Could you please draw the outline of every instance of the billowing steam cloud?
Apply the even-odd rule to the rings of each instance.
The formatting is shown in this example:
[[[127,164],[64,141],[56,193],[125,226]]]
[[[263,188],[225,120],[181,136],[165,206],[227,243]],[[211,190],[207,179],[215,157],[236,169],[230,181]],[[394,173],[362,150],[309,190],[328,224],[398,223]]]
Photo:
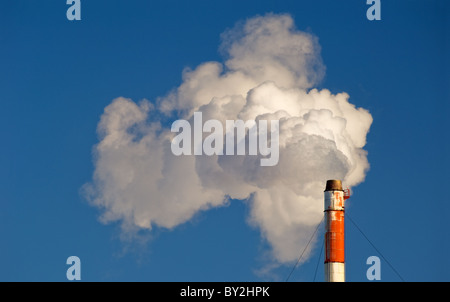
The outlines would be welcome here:
[[[183,72],[183,83],[166,96],[153,103],[144,100],[138,103],[119,97],[106,107],[98,126],[100,140],[95,149],[95,171],[92,182],[83,186],[90,202],[101,209],[101,220],[105,223],[120,221],[124,232],[160,227],[170,229],[187,221],[200,211],[223,205],[231,199],[247,200],[251,210],[249,221],[260,230],[263,237],[270,244],[274,262],[285,263],[296,259],[323,215],[323,192],[326,179],[342,179],[346,186],[354,186],[363,181],[369,165],[364,147],[372,119],[367,110],[356,107],[348,102],[349,97],[346,93],[332,94],[327,90],[312,89],[324,75],[324,69],[320,57],[320,49],[316,38],[310,34],[296,30],[291,16],[270,14],[250,19],[223,34],[222,49],[226,57],[225,63],[207,62]],[[195,111],[202,111],[203,119],[232,120],[279,120],[279,163],[272,167],[259,166],[258,156],[174,156],[169,148],[175,133],[160,124],[161,116],[190,120]]]

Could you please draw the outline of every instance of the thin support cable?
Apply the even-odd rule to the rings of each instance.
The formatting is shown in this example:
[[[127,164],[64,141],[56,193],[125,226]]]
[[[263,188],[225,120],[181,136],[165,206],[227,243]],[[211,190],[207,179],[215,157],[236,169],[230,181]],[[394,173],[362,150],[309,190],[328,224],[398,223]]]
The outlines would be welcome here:
[[[313,282],[315,282],[316,276],[318,269],[318,268],[321,258],[324,246],[325,240],[322,240],[322,246],[320,250],[320,252],[316,266]]]
[[[387,263],[391,268],[403,282],[405,281],[398,272],[391,264],[387,259],[376,247],[369,239],[364,233],[347,213],[346,214],[347,218],[349,218],[349,219],[358,230],[372,246],[380,255]]]
[[[303,250],[297,261],[293,267],[285,282],[288,282],[289,279],[300,261],[304,253],[312,240],[312,239],[316,233],[324,218],[322,217],[321,221],[318,224],[314,232],[310,238],[307,244]]]

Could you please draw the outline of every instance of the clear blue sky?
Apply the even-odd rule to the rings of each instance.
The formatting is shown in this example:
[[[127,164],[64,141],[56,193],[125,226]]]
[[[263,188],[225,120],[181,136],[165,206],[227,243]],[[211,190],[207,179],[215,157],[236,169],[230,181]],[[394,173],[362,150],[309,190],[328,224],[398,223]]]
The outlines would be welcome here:
[[[96,127],[104,108],[116,97],[154,100],[181,83],[181,72],[184,67],[194,67],[205,61],[224,61],[218,49],[221,33],[239,21],[269,12],[291,14],[298,29],[310,32],[319,38],[326,75],[318,88],[328,88],[334,93],[348,92],[352,103],[369,110],[374,119],[366,147],[371,168],[364,183],[356,187],[347,212],[406,281],[448,281],[450,240],[449,221],[449,138],[448,129],[449,99],[449,6],[447,1],[382,1],[381,21],[367,21],[365,0],[339,1],[135,1],[82,1],[81,21],[67,21],[65,1],[39,1],[9,0],[0,3],[0,266],[0,281],[66,281],[66,258],[76,254],[81,260],[83,281],[266,281],[255,273],[264,263],[263,254],[267,248],[258,231],[247,224],[248,209],[245,203],[233,202],[227,207],[202,212],[191,221],[170,231],[158,229],[152,232],[152,239],[144,246],[120,242],[118,224],[104,225],[98,221],[99,210],[89,205],[79,194],[80,187],[91,179],[93,171],[92,146],[97,143]],[[347,281],[366,281],[367,257],[378,254],[352,224],[347,222]],[[312,281],[319,253],[318,247],[312,258],[293,273],[290,281]],[[382,281],[400,281],[382,258]],[[292,265],[277,268],[273,273],[281,280],[286,279]],[[323,280],[323,267],[321,259],[316,280]]]

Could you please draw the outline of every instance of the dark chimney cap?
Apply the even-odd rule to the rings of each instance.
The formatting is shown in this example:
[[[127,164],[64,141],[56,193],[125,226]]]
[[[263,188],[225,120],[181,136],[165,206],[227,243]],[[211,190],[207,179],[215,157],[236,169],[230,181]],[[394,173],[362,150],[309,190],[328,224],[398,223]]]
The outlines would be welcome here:
[[[342,186],[341,180],[327,180],[326,187],[325,191],[343,191]]]

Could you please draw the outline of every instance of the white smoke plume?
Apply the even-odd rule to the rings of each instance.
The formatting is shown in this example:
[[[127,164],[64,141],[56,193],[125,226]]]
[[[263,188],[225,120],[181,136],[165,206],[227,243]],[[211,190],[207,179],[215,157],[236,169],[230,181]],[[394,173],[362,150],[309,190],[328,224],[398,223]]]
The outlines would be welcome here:
[[[263,237],[270,245],[274,263],[286,263],[296,260],[323,215],[323,190],[327,179],[341,179],[346,186],[354,186],[363,181],[369,166],[366,153],[363,149],[372,120],[368,111],[350,104],[346,93],[331,94],[327,89],[319,90],[313,88],[323,76],[325,69],[321,61],[318,40],[313,35],[295,29],[293,19],[288,15],[269,14],[252,18],[223,34],[221,48],[226,58],[224,63],[206,62],[193,69],[183,70],[182,84],[167,95],[152,103],[145,100],[137,103],[125,98],[118,98],[106,107],[98,125],[99,142],[95,147],[95,170],[92,182],[84,186],[89,202],[101,210],[101,221],[105,223],[120,221],[124,233],[156,227],[171,229],[187,221],[200,211],[227,204],[230,200],[249,200],[251,224],[259,228]],[[272,167],[260,167],[258,156],[174,156],[170,150],[171,140],[175,134],[161,124],[161,116],[190,120],[196,110],[203,112],[203,119],[232,120],[279,119],[279,163]],[[308,259],[309,250],[303,259]]]

